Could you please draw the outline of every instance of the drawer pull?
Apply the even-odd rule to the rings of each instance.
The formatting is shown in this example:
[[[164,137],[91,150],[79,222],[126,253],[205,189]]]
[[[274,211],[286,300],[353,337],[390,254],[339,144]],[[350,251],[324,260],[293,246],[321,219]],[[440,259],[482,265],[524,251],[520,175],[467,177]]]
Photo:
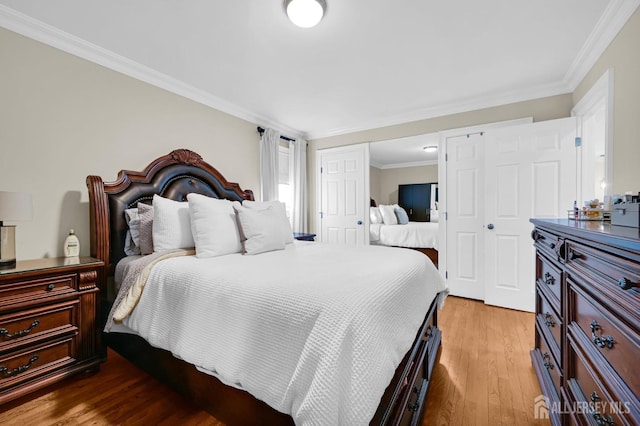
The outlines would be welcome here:
[[[0,375],[2,375],[2,378],[6,378],[14,376],[24,372],[29,369],[32,364],[39,359],[39,355],[33,355],[30,359],[28,363],[22,366],[17,367],[11,370],[4,366],[0,366]]]
[[[582,255],[578,253],[573,250],[569,249],[568,253],[567,254],[567,259],[570,260],[578,259],[583,257]]]
[[[618,285],[624,290],[628,290],[635,287],[636,288],[638,287],[638,283],[634,283],[630,280],[624,277],[623,277],[618,280]]]
[[[600,414],[599,412],[596,412],[592,414],[592,415],[597,424],[601,426],[608,425],[614,425],[615,423],[612,417],[610,416],[605,417]]]
[[[48,285],[46,289],[46,291],[51,291],[55,288],[55,284],[52,283]]]
[[[539,233],[538,231],[534,229],[534,230],[531,231],[531,237],[534,241],[534,242],[539,240],[539,239],[543,238]]]
[[[549,327],[554,327],[556,324],[553,318],[553,315],[547,312],[547,313],[544,314],[545,320],[545,324]]]
[[[542,355],[543,360],[545,360],[543,364],[545,367],[546,368],[549,370],[554,368],[554,366],[551,362],[551,358],[549,353],[547,352]]]
[[[601,399],[598,395],[596,391],[593,391],[590,397],[591,402],[595,403]]]
[[[545,272],[544,277],[544,283],[547,285],[552,285],[555,283],[555,279],[549,272]]]
[[[593,320],[590,325],[593,343],[597,345],[598,347],[602,348],[606,347],[610,349],[614,347],[615,342],[612,336],[599,336],[595,333],[602,328],[600,326],[595,319]]]
[[[413,403],[409,403],[406,408],[410,411],[414,412],[418,410],[420,406],[420,393],[422,389],[422,385],[420,388],[416,387],[413,388],[413,391],[416,395],[416,399]]]
[[[31,324],[27,329],[17,331],[13,333],[9,333],[7,329],[4,328],[0,328],[0,335],[4,336],[9,339],[18,338],[26,335],[29,333],[36,327],[40,324],[39,320],[34,320]]]

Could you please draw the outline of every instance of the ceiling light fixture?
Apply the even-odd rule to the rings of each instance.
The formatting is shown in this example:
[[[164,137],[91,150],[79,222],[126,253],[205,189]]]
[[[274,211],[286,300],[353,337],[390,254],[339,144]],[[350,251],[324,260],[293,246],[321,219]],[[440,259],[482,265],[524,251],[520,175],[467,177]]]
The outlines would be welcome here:
[[[423,149],[425,152],[430,153],[435,152],[438,150],[438,146],[434,145],[430,145],[428,146],[424,146]]]
[[[289,19],[296,25],[303,28],[309,28],[318,24],[326,12],[326,0],[284,0],[284,8]]]

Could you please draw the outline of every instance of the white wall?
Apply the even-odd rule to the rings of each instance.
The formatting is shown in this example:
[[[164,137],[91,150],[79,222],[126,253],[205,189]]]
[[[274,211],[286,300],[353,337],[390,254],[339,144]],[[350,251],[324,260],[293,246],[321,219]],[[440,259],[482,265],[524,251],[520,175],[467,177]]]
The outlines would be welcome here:
[[[61,256],[63,241],[70,228],[74,228],[81,242],[81,255],[89,255],[89,215],[86,176],[92,174],[102,176],[105,181],[113,181],[120,169],[140,170],[156,158],[178,148],[188,148],[200,154],[229,180],[240,183],[243,189],[252,189],[259,199],[259,138],[255,124],[239,119],[0,28],[0,190],[29,192],[33,198],[33,221],[16,222],[17,259]]]

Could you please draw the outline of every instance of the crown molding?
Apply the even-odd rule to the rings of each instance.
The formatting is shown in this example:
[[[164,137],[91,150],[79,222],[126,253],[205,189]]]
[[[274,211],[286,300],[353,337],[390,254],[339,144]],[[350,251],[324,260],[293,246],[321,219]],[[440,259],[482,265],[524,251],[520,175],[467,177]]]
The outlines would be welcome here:
[[[576,56],[565,76],[563,80],[572,93],[592,68],[629,19],[640,5],[640,0],[612,0],[589,36],[581,49]]]
[[[420,109],[391,117],[376,119],[322,132],[307,131],[307,136],[311,140],[370,130],[439,117],[499,106],[542,98],[570,93],[569,87],[563,82],[548,84],[486,96],[480,96],[440,106]]]
[[[393,116],[364,121],[332,129],[306,132],[302,132],[270,118],[244,108],[189,85],[181,81],[134,61],[16,11],[4,5],[0,5],[0,26],[17,33],[118,72],[236,117],[264,127],[274,128],[291,137],[309,140],[359,132],[476,110],[569,93],[573,92],[640,4],[640,0],[612,0],[562,80],[555,83],[462,100],[445,105],[424,108]]]
[[[207,106],[266,128],[274,128],[291,137],[298,138],[307,138],[305,134],[284,124],[236,105],[137,62],[108,50],[19,12],[4,5],[0,5],[0,26],[6,29],[107,68]]]
[[[382,170],[391,169],[403,168],[414,167],[427,166],[438,165],[438,160],[420,161],[400,163],[383,164],[370,160],[370,165]]]

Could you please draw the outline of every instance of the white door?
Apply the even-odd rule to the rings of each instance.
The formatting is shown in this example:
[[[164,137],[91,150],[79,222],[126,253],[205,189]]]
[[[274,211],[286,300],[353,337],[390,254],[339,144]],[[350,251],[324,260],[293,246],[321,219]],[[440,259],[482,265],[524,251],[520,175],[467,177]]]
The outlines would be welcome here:
[[[445,141],[447,162],[446,171],[446,216],[438,218],[441,221],[446,219],[446,277],[451,295],[484,300],[484,283],[483,228],[484,221],[483,198],[484,178],[483,135],[479,133],[450,137]]]
[[[352,146],[321,150],[318,151],[319,175],[318,181],[320,185],[318,193],[320,197],[318,204],[320,208],[319,216],[320,224],[320,230],[319,241],[340,244],[369,244],[368,232],[369,222],[368,208],[369,204],[369,157],[368,144],[361,144]]]
[[[530,234],[533,227],[529,221],[530,217],[543,218],[566,217],[567,210],[571,208],[576,196],[576,156],[575,137],[576,123],[575,118],[567,118],[502,129],[488,130],[485,135],[485,184],[484,199],[485,237],[484,241],[485,265],[485,303],[519,310],[534,311],[534,289],[535,285],[534,250]]]
[[[481,300],[487,303],[519,310],[534,311],[534,253],[530,233],[532,226],[528,220],[532,217],[566,217],[566,210],[572,207],[576,192],[576,154],[574,140],[576,126],[574,118],[488,129],[484,132],[445,138],[446,160],[446,175],[444,189],[446,193],[445,275],[451,294]]]

